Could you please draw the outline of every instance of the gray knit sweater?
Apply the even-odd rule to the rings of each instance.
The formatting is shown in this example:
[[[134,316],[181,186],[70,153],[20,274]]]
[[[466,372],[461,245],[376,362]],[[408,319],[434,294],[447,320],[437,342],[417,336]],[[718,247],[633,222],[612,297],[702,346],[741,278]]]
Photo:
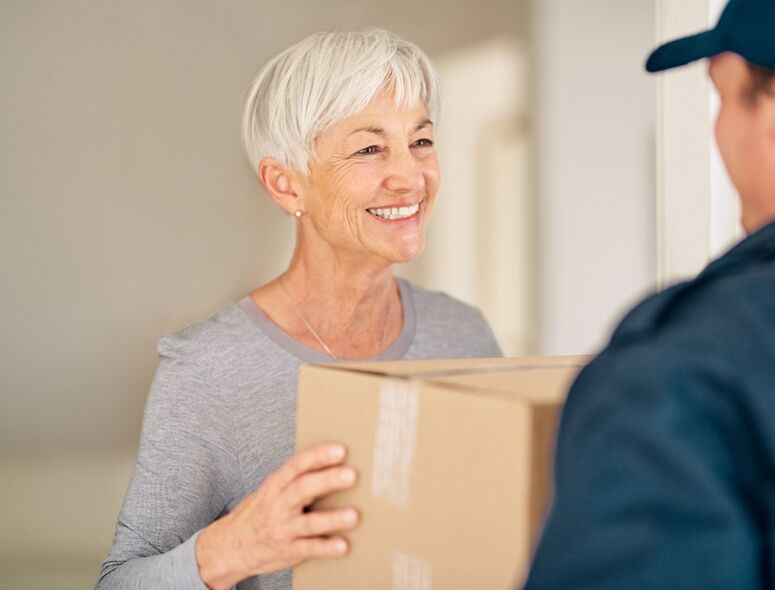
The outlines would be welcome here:
[[[117,525],[113,545],[101,571],[96,590],[207,590],[198,574],[194,551],[198,531],[230,511],[294,453],[297,373],[302,363],[330,362],[330,358],[293,340],[268,320],[248,297],[225,307],[208,320],[195,323],[176,334],[163,337],[158,343],[159,364],[147,401],[138,455]],[[403,330],[390,348],[373,360],[484,357],[501,356],[500,349],[486,321],[478,310],[440,293],[430,292],[399,279],[404,315]],[[244,580],[237,590],[290,590],[291,570]]]

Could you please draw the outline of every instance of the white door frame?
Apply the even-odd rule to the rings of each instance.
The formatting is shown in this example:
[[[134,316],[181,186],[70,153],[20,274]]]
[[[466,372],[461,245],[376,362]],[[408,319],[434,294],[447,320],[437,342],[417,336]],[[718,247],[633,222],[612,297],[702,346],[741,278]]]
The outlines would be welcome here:
[[[729,180],[713,140],[713,123],[718,107],[718,100],[707,75],[707,60],[659,75],[657,95],[657,281],[660,288],[676,281],[693,276],[712,259],[740,238],[739,209],[736,194]],[[727,0],[656,0],[657,41],[661,42],[704,29],[714,25]]]

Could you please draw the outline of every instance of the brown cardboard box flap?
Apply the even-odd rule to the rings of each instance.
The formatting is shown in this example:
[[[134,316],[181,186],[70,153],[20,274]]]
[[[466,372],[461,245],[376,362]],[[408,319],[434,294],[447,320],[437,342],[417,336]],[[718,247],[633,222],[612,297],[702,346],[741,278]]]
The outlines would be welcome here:
[[[497,357],[493,358],[458,359],[410,361],[350,362],[331,364],[319,364],[310,366],[328,367],[334,370],[342,370],[367,373],[384,376],[423,379],[433,378],[436,373],[442,376],[452,374],[472,374],[502,371],[508,372],[513,370],[526,369],[549,368],[564,366],[581,367],[589,361],[591,357],[584,355],[575,355],[571,356],[541,356],[510,358]]]
[[[503,398],[518,402],[538,403],[542,401],[553,403],[563,399],[569,383],[589,360],[590,356],[568,356],[476,359],[412,361],[371,362],[310,365],[317,368],[358,373],[382,377],[442,384],[449,388],[478,395],[505,393],[510,395]],[[519,381],[509,379],[509,373],[520,372]]]

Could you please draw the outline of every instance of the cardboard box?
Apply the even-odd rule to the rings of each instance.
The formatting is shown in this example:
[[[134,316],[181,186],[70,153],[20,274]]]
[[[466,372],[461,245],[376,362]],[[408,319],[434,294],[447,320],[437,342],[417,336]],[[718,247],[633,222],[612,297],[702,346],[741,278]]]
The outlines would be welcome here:
[[[460,589],[513,590],[522,583],[550,499],[551,463],[557,419],[570,382],[587,359],[583,357],[537,357],[533,358],[393,362],[306,366],[301,369],[298,398],[297,443],[299,449],[324,441],[341,441],[349,448],[348,463],[359,472],[356,488],[321,500],[314,509],[355,505],[361,513],[361,525],[348,535],[352,553],[342,560],[307,562],[294,569],[295,590],[449,590]]]

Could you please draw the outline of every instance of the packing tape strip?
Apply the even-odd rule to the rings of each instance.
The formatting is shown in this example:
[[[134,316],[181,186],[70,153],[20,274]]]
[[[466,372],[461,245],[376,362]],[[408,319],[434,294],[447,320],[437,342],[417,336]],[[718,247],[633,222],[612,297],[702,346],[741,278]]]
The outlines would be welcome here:
[[[410,555],[399,552],[394,552],[392,562],[392,590],[432,590],[432,570],[430,562]]]
[[[405,508],[409,506],[411,490],[411,471],[415,450],[418,415],[418,391],[415,385],[409,382],[392,380],[384,382],[380,389],[378,420],[375,437],[372,478],[372,496],[399,508]]]

